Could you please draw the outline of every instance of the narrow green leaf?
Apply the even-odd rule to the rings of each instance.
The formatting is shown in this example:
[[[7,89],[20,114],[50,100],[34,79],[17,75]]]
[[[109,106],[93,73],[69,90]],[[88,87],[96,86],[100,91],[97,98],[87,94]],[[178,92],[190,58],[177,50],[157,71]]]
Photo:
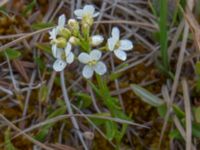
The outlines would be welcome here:
[[[118,131],[116,125],[117,124],[111,121],[106,121],[105,125],[106,131],[106,136],[109,141],[110,141],[114,138],[117,131]]]
[[[195,71],[198,76],[200,76],[200,61],[198,61],[197,63],[196,61],[195,67]]]
[[[197,123],[200,123],[200,107],[198,107],[194,109],[194,113],[195,119]]]
[[[198,123],[193,123],[192,126],[192,135],[197,138],[200,138],[200,124]]]
[[[145,89],[138,85],[134,84],[132,84],[131,87],[132,89],[138,97],[142,98],[140,99],[147,103],[151,105],[152,106],[157,107],[162,105],[163,103],[164,105],[164,101],[159,98],[155,95],[151,93]]]
[[[21,52],[20,52],[17,50],[11,48],[7,48],[5,51],[9,59],[11,60],[19,58],[21,56]]]
[[[97,118],[91,117],[92,118],[89,117],[92,122],[96,125],[99,126],[103,124],[106,124],[104,123],[108,120],[104,119]],[[93,115],[100,116],[109,117],[112,115],[109,113],[98,113]]]
[[[35,45],[37,46],[36,47],[40,49],[40,50],[44,50],[43,51],[48,53],[51,54],[52,53],[51,50],[51,46],[49,44],[39,43]]]
[[[45,63],[44,63],[43,59],[42,59],[39,57],[35,57],[34,59],[36,64],[38,65],[40,70],[43,71],[44,71],[45,67]]]
[[[185,118],[185,114],[179,107],[179,105],[178,107],[175,103],[173,106],[173,110],[179,119]]]
[[[52,27],[55,25],[52,23],[36,23],[31,25],[32,29],[37,30],[44,29],[45,28]]]
[[[8,128],[5,133],[5,149],[8,150],[15,150],[15,148],[11,141],[10,128]]]
[[[52,128],[55,123],[50,123],[46,125],[45,125],[42,127],[41,128],[38,134],[34,137],[35,139],[40,141],[44,141],[49,132],[50,128]],[[50,119],[60,115],[63,115],[66,111],[66,109],[64,105],[63,107],[61,107],[52,112],[47,118]]]
[[[34,0],[29,4],[27,5],[25,9],[22,13],[23,16],[27,16],[28,14],[28,13],[32,12],[32,11],[36,4],[36,0]]]
[[[46,100],[48,92],[48,87],[46,85],[42,85],[41,89],[40,87],[39,96],[39,101],[44,102]]]
[[[91,98],[88,94],[82,93],[75,93],[74,95],[78,97],[78,104],[79,108],[85,108],[89,107],[92,103],[92,99]]]
[[[168,34],[167,23],[167,19],[168,13],[167,15],[168,0],[161,0],[160,3],[160,18],[159,22],[160,32],[160,42],[161,56],[163,64],[163,65],[165,68],[165,70],[169,70],[169,61],[167,48],[168,46]]]
[[[164,118],[167,112],[167,108],[166,104],[164,104],[162,105],[158,107],[157,106],[157,110],[160,116]]]
[[[175,139],[179,140],[183,139],[180,133],[177,129],[173,129],[175,130],[170,131],[169,135],[170,139]]]

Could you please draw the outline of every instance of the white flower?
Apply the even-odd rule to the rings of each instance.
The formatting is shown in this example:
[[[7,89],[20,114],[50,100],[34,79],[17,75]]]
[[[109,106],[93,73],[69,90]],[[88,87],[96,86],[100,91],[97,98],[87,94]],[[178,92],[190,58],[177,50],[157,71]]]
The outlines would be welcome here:
[[[50,36],[49,39],[53,41],[52,48],[52,52],[55,58],[55,54],[58,48],[57,47],[56,40],[57,42],[57,34],[58,36],[60,29],[61,31],[62,27],[63,29],[66,21],[65,15],[64,14],[60,16],[58,20],[58,24],[55,28],[51,29],[53,30],[49,32]]]
[[[99,14],[99,12],[96,12],[95,14],[95,9],[93,5],[86,5],[82,8],[84,9],[78,9],[74,11],[74,13],[77,17],[78,19],[82,19],[84,17],[88,17],[86,16],[91,17],[97,17]]]
[[[67,65],[67,64],[71,64],[74,60],[74,55],[71,51],[72,47],[70,43],[68,42],[66,47],[64,48],[66,49],[60,49],[59,47],[54,55],[55,59],[56,58],[58,59],[54,62],[53,66],[53,69],[58,72],[63,70]]]
[[[120,37],[120,32],[118,28],[116,27],[115,26],[112,30],[112,35],[108,40],[108,48],[111,52],[112,50],[118,59],[119,58],[121,60],[125,61],[127,57],[127,55],[125,51],[128,51],[132,49],[133,47],[133,45],[131,41],[126,39],[121,40],[119,39]]]
[[[100,45],[103,41],[104,40],[103,36],[99,35],[95,35],[91,37],[91,42],[92,46],[96,46]]]
[[[58,20],[58,24],[55,28],[51,29],[53,30],[49,32],[50,36],[49,38],[52,40],[55,40],[59,32],[59,29],[60,31],[63,27],[64,28],[66,20],[65,15],[64,14],[60,16]]]
[[[105,74],[107,70],[106,66],[105,65],[102,61],[99,61],[101,57],[102,53],[98,50],[92,50],[89,54],[82,52],[78,57],[79,61],[84,64],[86,64],[83,69],[82,73],[84,77],[88,79],[92,77],[94,73],[94,70],[97,74],[101,75]]]

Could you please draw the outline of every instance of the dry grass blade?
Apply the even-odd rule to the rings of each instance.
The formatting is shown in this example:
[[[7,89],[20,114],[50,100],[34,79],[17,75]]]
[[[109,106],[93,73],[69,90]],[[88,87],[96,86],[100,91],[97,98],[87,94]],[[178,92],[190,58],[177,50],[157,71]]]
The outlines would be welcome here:
[[[10,1],[8,0],[1,0],[0,5],[0,7],[4,5]]]
[[[21,61],[20,61],[16,59],[14,60],[13,61],[13,65],[16,69],[22,76],[25,80],[27,83],[29,80],[29,78],[27,74],[26,70],[22,64]]]
[[[191,114],[191,110],[190,101],[189,92],[188,85],[185,79],[183,79],[182,82],[183,91],[184,101],[185,110],[186,118],[186,150],[191,150],[192,146],[192,123],[191,123],[192,121],[191,116],[192,118]]]
[[[40,142],[36,140],[30,136],[24,133],[22,133],[24,137],[25,137],[33,143],[37,145],[46,150],[53,150],[53,149]],[[2,121],[5,121],[9,127],[10,127],[18,132],[20,132],[22,131],[11,122],[1,114],[0,113],[0,118],[4,120]]]
[[[197,47],[200,53],[200,27],[197,21],[191,11],[191,9],[190,11],[187,7],[186,9],[186,12],[184,14],[186,20],[189,25],[190,29],[192,32],[193,38]]]

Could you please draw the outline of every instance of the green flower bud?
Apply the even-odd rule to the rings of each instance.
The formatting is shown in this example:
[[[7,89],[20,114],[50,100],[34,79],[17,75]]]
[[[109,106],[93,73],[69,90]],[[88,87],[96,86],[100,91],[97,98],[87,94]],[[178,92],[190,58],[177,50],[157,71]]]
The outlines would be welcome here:
[[[58,48],[65,48],[67,44],[67,40],[65,38],[61,37],[60,37],[56,39],[51,41],[51,44],[56,44]]]
[[[89,16],[91,15],[87,15],[83,17],[82,24],[86,24],[91,27],[92,26],[94,22],[93,17]]]
[[[79,39],[73,36],[71,37],[70,37],[69,41],[71,44],[77,46],[75,45],[79,45],[80,41]]]
[[[74,19],[69,19],[68,23],[68,27],[69,27],[73,35],[76,36],[79,34],[79,29],[80,29],[78,21],[77,21]]]
[[[68,38],[72,35],[71,34],[70,30],[66,28],[62,28],[59,32],[59,34],[60,36],[65,38],[68,39],[70,39]]]

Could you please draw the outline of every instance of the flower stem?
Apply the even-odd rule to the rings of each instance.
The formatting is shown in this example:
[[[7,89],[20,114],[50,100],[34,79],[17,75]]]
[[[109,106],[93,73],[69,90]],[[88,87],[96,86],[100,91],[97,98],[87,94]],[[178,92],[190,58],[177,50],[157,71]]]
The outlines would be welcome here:
[[[60,75],[61,79],[61,83],[62,91],[65,103],[66,103],[67,110],[69,114],[70,115],[72,116],[71,119],[73,125],[76,130],[80,140],[85,150],[88,150],[87,146],[85,142],[81,133],[80,132],[79,127],[77,121],[73,115],[74,115],[73,112],[73,110],[72,110],[70,101],[68,95],[65,83],[64,72],[65,71],[61,71]]]

